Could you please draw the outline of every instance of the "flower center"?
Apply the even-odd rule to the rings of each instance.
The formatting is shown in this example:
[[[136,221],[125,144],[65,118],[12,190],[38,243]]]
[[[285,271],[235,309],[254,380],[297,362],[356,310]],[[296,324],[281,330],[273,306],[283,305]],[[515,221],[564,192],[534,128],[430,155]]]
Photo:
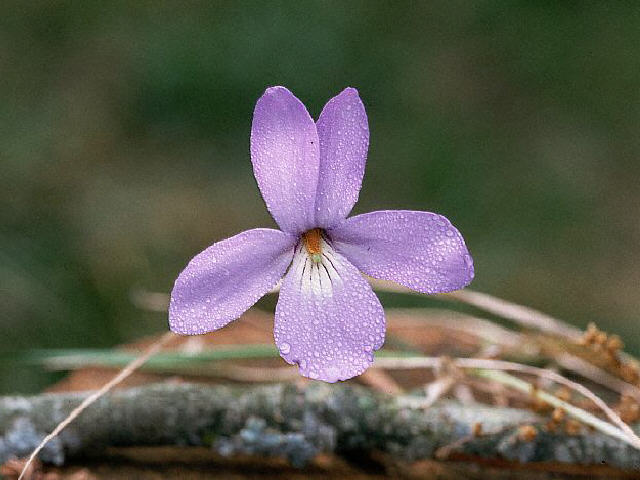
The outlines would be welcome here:
[[[299,242],[296,246],[294,256],[290,270],[294,280],[301,292],[318,298],[323,297],[331,297],[336,289],[341,287],[342,279],[338,271],[341,267],[341,258],[329,242],[322,229],[316,228],[302,234]]]
[[[305,247],[311,259],[315,263],[320,263],[322,260],[322,248],[321,244],[322,236],[321,229],[316,228],[305,232],[302,236]]]

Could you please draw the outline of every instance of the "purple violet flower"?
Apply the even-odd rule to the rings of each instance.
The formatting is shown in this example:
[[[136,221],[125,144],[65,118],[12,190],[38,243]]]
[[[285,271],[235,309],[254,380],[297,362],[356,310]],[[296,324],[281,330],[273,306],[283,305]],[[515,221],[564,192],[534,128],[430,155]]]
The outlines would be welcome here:
[[[445,217],[432,213],[416,211],[378,211],[346,218],[358,198],[364,173],[369,140],[368,122],[364,107],[356,89],[347,88],[326,104],[317,122],[313,121],[303,104],[286,87],[267,88],[255,107],[251,135],[251,158],[255,177],[267,207],[282,231],[263,228],[249,230],[214,244],[193,258],[176,280],[171,296],[169,322],[172,331],[179,334],[202,334],[221,328],[241,315],[283,279],[275,314],[274,338],[281,355],[287,362],[298,365],[301,375],[329,382],[348,379],[363,373],[373,362],[373,352],[383,346],[385,335],[385,319],[382,306],[363,275],[392,281],[419,292],[431,294],[459,289],[469,284],[474,275],[473,262],[461,235]]]

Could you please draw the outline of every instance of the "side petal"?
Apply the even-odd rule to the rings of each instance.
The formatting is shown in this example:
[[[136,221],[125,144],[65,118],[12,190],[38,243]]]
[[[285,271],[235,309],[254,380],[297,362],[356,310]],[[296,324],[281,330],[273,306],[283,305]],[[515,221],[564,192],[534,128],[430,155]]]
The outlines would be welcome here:
[[[276,309],[274,331],[275,341],[281,355],[287,362],[298,365],[301,375],[333,383],[339,380],[345,380],[363,373],[373,362],[373,352],[383,345],[385,333],[385,321],[382,306],[366,280],[355,267],[325,244],[321,263],[312,262],[303,248],[298,248],[291,267],[283,282]]]
[[[320,141],[320,170],[316,203],[316,218],[318,226],[328,228],[342,220],[347,216],[358,199],[364,174],[369,141],[369,130],[366,112],[357,90],[348,87],[326,104],[317,122],[317,128]]]
[[[430,294],[453,291],[467,286],[474,277],[473,261],[468,251],[463,238],[456,228],[444,217],[433,213],[414,211],[377,211],[349,218],[337,227],[328,231],[335,248],[364,273],[373,277],[392,281],[419,292]]]
[[[220,328],[241,315],[266,293],[273,288],[282,277],[291,261],[296,238],[280,231],[271,229],[253,229],[216,243],[193,258],[184,270],[179,275],[172,290],[169,311],[169,327],[175,333],[189,335],[206,333]]]
[[[255,106],[251,135],[251,158],[255,177],[266,205],[271,214],[282,230],[291,233],[300,233],[315,227],[315,202],[319,169],[319,142],[315,124],[303,104],[285,87],[273,87],[267,89]]]

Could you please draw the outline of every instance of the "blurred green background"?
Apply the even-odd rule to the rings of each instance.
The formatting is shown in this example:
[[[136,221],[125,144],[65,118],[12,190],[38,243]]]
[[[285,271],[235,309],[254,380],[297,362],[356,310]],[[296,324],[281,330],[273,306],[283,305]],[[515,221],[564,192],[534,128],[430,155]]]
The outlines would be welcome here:
[[[474,288],[538,308],[584,327],[589,320],[621,334],[632,350],[640,351],[640,339],[636,334],[640,310],[640,134],[640,9],[637,3],[486,1],[385,2],[380,1],[266,2],[33,2],[3,2],[0,8],[0,349],[104,347],[166,329],[166,315],[138,310],[130,299],[137,290],[168,292],[178,272],[193,255],[215,241],[255,226],[273,226],[253,179],[249,156],[249,133],[254,103],[268,85],[287,85],[317,117],[325,101],[346,86],[358,87],[370,117],[371,143],[364,187],[354,213],[393,208],[431,210],[448,216],[464,235],[476,262]],[[34,392],[51,380],[51,374],[2,361],[0,368],[0,392]],[[387,307],[415,301],[386,295],[382,298]]]

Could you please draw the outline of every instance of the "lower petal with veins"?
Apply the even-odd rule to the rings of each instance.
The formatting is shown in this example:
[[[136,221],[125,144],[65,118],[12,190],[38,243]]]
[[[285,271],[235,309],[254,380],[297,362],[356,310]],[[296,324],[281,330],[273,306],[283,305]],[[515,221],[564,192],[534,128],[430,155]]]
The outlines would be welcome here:
[[[384,342],[385,322],[382,306],[366,280],[355,267],[339,254],[323,238],[321,262],[314,262],[303,246],[297,246],[292,265],[283,282],[276,311],[274,331],[275,340],[282,357],[290,363],[298,365],[301,374],[310,378],[333,382],[350,378],[362,374],[373,362],[373,351],[380,348]]]

